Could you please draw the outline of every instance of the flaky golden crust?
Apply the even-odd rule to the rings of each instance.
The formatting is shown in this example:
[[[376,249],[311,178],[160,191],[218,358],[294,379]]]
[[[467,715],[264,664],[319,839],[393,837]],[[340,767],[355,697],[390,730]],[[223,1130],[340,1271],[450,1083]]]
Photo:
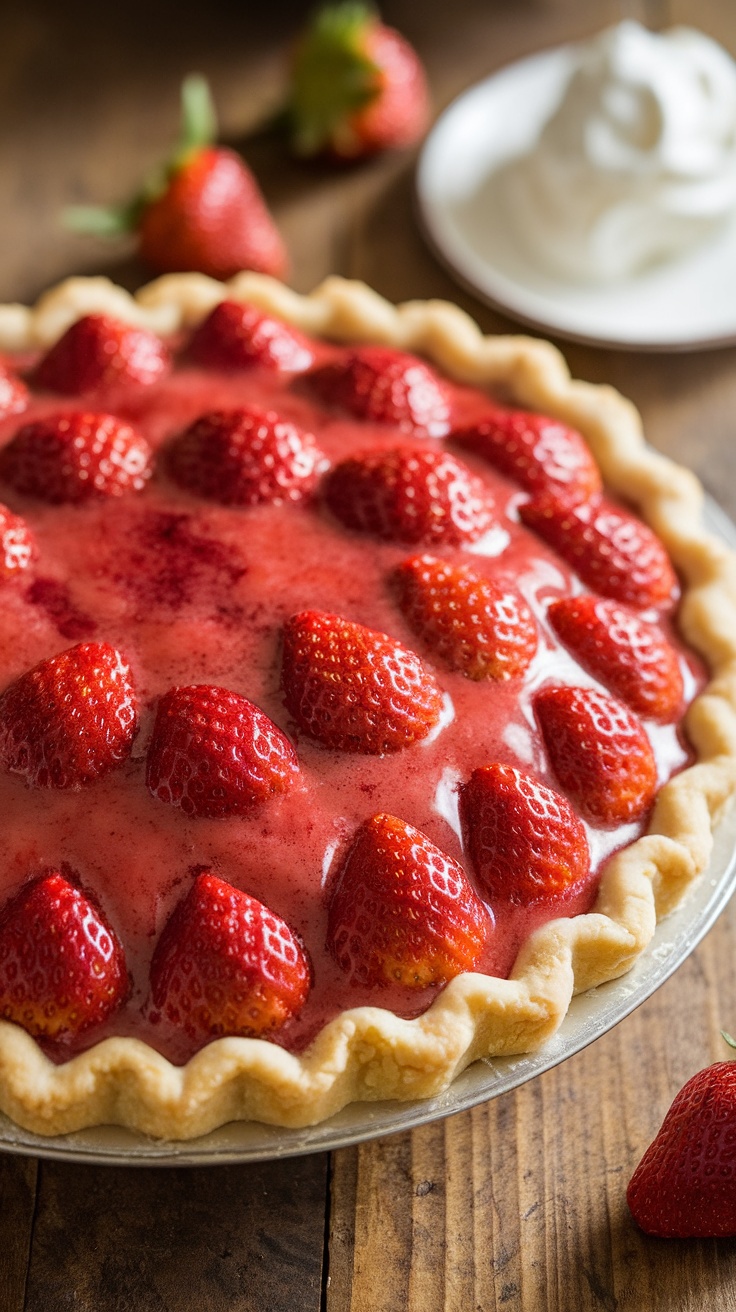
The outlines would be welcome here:
[[[547,924],[527,940],[508,980],[467,973],[453,980],[422,1017],[407,1021],[380,1007],[357,1007],[328,1023],[306,1053],[297,1057],[264,1040],[229,1038],[214,1041],[182,1067],[175,1067],[143,1042],[129,1038],[109,1038],[61,1066],[53,1065],[24,1030],[0,1021],[0,1108],[27,1130],[52,1135],[101,1124],[116,1124],[170,1139],[191,1139],[232,1120],[251,1119],[291,1128],[318,1123],[354,1100],[428,1098],[442,1091],[476,1057],[529,1053],[553,1034],[566,1014],[572,994],[611,980],[628,970],[650,941],[658,919],[673,908],[709,862],[713,824],[736,790],[736,556],[701,526],[702,489],[694,476],[645,446],[638,411],[613,389],[571,380],[562,355],[550,344],[525,337],[484,337],[469,316],[445,301],[413,302],[394,307],[362,284],[330,278],[309,296],[301,296],[263,275],[241,274],[225,285],[196,274],[166,276],[143,288],[134,298],[103,278],[71,279],[45,294],[35,308],[0,306],[0,350],[22,350],[50,344],[82,313],[105,312],[168,334],[196,323],[223,297],[251,301],[309,332],[342,341],[380,342],[424,354],[457,381],[502,389],[513,403],[558,416],[585,434],[610,489],[629,500],[663,540],[685,584],[679,622],[686,641],[703,656],[711,672],[710,682],[688,711],[687,728],[698,762],[661,788],[647,834],[608,861],[592,913]]]

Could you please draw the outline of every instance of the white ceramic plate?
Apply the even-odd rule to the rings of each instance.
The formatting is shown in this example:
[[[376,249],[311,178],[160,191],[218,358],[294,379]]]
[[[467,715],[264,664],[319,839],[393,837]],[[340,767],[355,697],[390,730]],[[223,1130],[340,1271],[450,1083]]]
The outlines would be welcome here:
[[[526,323],[567,338],[622,349],[657,350],[691,350],[736,343],[736,222],[725,226],[716,237],[686,257],[610,287],[591,288],[558,281],[537,269],[516,241],[512,215],[506,214],[494,189],[494,174],[505,161],[529,148],[560,97],[575,58],[574,47],[565,46],[524,59],[491,76],[462,94],[441,116],[424,145],[418,166],[417,191],[421,221],[432,246],[460,281],[486,301]]]

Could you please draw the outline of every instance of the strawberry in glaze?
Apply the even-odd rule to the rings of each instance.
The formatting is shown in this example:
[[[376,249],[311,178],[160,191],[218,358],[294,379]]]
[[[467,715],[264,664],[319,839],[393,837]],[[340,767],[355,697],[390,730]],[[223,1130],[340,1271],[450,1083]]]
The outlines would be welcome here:
[[[461,671],[471,679],[506,679],[523,675],[537,650],[537,628],[532,613],[519,593],[482,576],[467,566],[450,564],[428,554],[407,559],[397,570],[395,576],[400,608],[410,626],[449,667]]]
[[[34,383],[43,389],[69,395],[78,395],[122,384],[149,385],[158,381],[169,368],[169,352],[157,335],[147,330],[101,314],[90,314],[74,322],[41,359],[35,370]]]
[[[672,609],[679,596],[679,588],[675,574],[664,547],[659,539],[642,521],[603,498],[576,504],[541,495],[518,507],[521,520],[555,549],[563,559],[574,568],[583,582],[592,590],[638,609]]]
[[[187,353],[192,360],[203,366],[214,370],[233,371],[256,368],[262,368],[283,373],[298,373],[308,370],[313,364],[314,354],[308,340],[293,327],[247,303],[226,300],[219,303],[194,331],[190,340]]]
[[[309,376],[310,385],[325,403],[347,411],[355,417],[373,423],[398,427],[409,436],[441,438],[449,433],[451,418],[450,396],[446,385],[427,363],[415,356],[382,346],[363,346],[347,352],[339,359],[315,369]]]
[[[460,546],[478,539],[492,526],[494,509],[489,490],[468,468],[448,452],[405,444],[397,447],[372,449],[344,460],[334,467],[324,480],[324,499],[331,512],[346,527],[384,539],[415,544]]]
[[[651,745],[637,717],[621,703],[593,688],[561,687],[544,687],[534,696],[534,706],[552,767],[558,779],[583,814],[599,824],[626,823],[642,816],[652,804],[657,786],[657,769]]]
[[[683,696],[683,681],[677,653],[658,626],[645,622],[634,612],[616,602],[590,595],[556,599],[548,608],[549,618],[556,633],[583,666],[639,715],[665,721],[673,719],[681,709]]]
[[[533,494],[544,492],[565,496],[567,501],[582,500],[600,493],[602,489],[600,472],[581,434],[564,423],[541,414],[520,410],[510,410],[497,407],[471,426],[453,432],[452,439],[467,449],[484,458],[501,473]]]
[[[21,775],[34,787],[64,789],[84,786],[121,764],[129,756],[138,721],[136,695],[129,666],[120,652],[106,643],[86,643],[74,647],[44,661],[15,680],[0,696],[0,767]]]
[[[20,428],[13,439],[0,453],[0,477],[18,492],[52,504],[74,503],[102,497],[109,498],[141,491],[152,473],[152,454],[147,440],[128,423],[110,414],[74,411],[39,419]]]
[[[292,617],[285,626],[282,677],[285,704],[302,732],[337,750],[377,755],[398,751],[426,737],[439,722],[443,708],[442,692],[417,655],[388,636],[340,617],[308,610]]]
[[[213,818],[248,814],[272,796],[289,788],[299,776],[297,755],[286,737],[264,713],[242,696],[220,687],[196,685],[171,689],[159,702],[147,760],[146,784],[155,798],[179,807],[186,814]]]
[[[411,989],[443,984],[458,974],[476,968],[493,931],[493,920],[472,888],[462,867],[439,849],[422,832],[393,815],[379,814],[364,823],[355,835],[329,902],[328,948],[351,982],[380,987],[396,983]]]
[[[197,495],[228,505],[251,506],[266,503],[277,505],[302,499],[314,491],[319,474],[326,461],[313,436],[271,410],[243,406],[239,409],[202,414],[170,447],[168,453],[168,471],[176,483]]]
[[[0,421],[14,414],[21,413],[28,406],[28,390],[24,383],[9,369],[0,362]]]
[[[311,986],[311,967],[302,945],[284,921],[256,899],[209,872],[198,874],[188,894],[176,907],[158,940],[151,967],[151,1001],[167,1020],[199,1042],[226,1035],[267,1037],[301,1011]]]
[[[30,565],[35,552],[33,537],[25,520],[12,512],[4,505],[0,504],[0,581],[16,577]]]
[[[0,913],[0,1018],[18,1023],[34,1037],[58,1040],[70,1039],[102,1021],[122,1004],[130,989],[123,948],[102,913],[81,890],[57,872],[51,872],[25,885]]]
[[[528,905],[542,901],[552,904],[566,889],[584,879],[590,871],[590,856],[584,827],[566,799],[531,776],[509,766],[494,763],[475,770],[461,792],[460,805],[465,844],[481,887],[492,902]]]

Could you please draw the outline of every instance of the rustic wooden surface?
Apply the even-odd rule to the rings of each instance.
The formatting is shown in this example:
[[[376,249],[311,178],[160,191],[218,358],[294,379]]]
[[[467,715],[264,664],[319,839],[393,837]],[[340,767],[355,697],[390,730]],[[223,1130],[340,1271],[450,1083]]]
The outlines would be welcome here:
[[[108,1169],[0,1157],[0,1312],[293,1312],[736,1312],[736,1242],[669,1243],[644,1240],[627,1216],[625,1183],[678,1086],[699,1067],[723,1055],[718,1028],[736,1026],[736,905],[672,980],[636,1014],[580,1055],[513,1094],[435,1125],[332,1155],[257,1166],[168,1171]],[[510,325],[457,289],[419,240],[412,213],[412,159],[401,155],[340,173],[290,164],[262,125],[277,97],[284,46],[307,6],[276,0],[257,15],[253,4],[213,0],[197,9],[133,0],[120,7],[66,0],[29,0],[2,7],[0,61],[0,300],[27,300],[68,272],[107,272],[133,287],[144,278],[125,246],[109,250],[59,231],[57,215],[64,202],[122,197],[164,150],[175,128],[181,74],[198,67],[213,80],[226,137],[241,146],[260,177],[292,251],[294,285],[306,290],[331,271],[364,278],[392,299],[440,295],[459,300],[491,331]],[[736,7],[731,0],[454,0],[384,0],[383,12],[413,38],[428,62],[437,108],[484,73],[534,49],[583,35],[623,16],[698,24],[736,50]],[[576,375],[616,383],[642,407],[651,441],[694,467],[725,507],[736,516],[736,447],[732,445],[736,399],[735,350],[681,357],[640,357],[575,347],[566,350]]]

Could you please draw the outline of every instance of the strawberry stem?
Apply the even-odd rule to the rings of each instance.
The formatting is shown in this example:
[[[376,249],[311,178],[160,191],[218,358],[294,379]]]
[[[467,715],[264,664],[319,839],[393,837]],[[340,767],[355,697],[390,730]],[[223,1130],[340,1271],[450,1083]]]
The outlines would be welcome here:
[[[367,53],[367,38],[378,20],[374,11],[367,5],[348,1],[328,6],[318,12],[297,48],[294,59],[288,108],[293,146],[297,153],[304,156],[314,155],[329,144],[333,132],[338,131],[350,116],[371,102],[380,92],[380,70]]]
[[[181,91],[182,116],[180,137],[174,159],[180,160],[195,151],[210,145],[216,140],[218,126],[214,105],[207,80],[201,74],[190,74],[184,80]]]
[[[730,1047],[736,1049],[736,1040],[726,1032],[722,1030],[721,1032],[721,1036]]]

